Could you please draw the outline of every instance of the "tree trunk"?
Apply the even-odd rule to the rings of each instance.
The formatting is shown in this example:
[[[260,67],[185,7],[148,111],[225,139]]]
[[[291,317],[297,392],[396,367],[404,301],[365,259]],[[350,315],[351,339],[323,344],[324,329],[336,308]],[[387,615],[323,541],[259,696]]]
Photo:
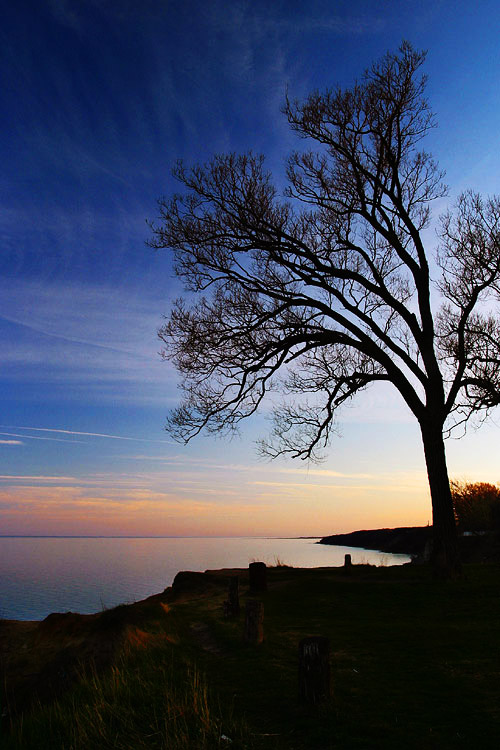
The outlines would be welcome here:
[[[458,545],[458,537],[448,474],[442,428],[439,424],[421,424],[421,429],[432,504],[433,518],[433,539],[431,561],[435,576],[441,579],[451,579],[459,577],[461,573],[461,568]]]

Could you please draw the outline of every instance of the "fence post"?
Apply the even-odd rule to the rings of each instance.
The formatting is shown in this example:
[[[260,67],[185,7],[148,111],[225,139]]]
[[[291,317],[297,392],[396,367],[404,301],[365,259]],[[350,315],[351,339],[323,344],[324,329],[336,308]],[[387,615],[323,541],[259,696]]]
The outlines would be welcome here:
[[[249,583],[250,591],[252,592],[267,591],[267,568],[265,562],[253,562],[249,564]]]
[[[224,601],[223,605],[224,607],[224,613],[225,617],[236,617],[239,613],[240,609],[239,598],[239,580],[238,576],[230,576],[228,583],[228,600]]]
[[[254,599],[250,599],[246,602],[244,640],[249,644],[258,645],[262,643],[264,638],[263,628],[264,612],[264,606],[261,601]]]
[[[344,570],[345,572],[350,574],[352,571],[352,559],[350,554],[345,554],[344,563]]]
[[[299,699],[303,703],[316,705],[331,696],[330,667],[329,659],[330,653],[330,643],[328,638],[320,636],[311,636],[301,640],[299,644]]]

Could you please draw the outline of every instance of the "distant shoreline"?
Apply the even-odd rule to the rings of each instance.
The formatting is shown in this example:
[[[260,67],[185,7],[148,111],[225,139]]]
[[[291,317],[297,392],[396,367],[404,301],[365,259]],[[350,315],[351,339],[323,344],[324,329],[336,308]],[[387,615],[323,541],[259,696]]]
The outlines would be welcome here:
[[[427,541],[431,538],[432,526],[422,527],[402,527],[389,529],[363,530],[348,533],[332,535],[321,538],[318,543],[328,545],[355,547],[395,554],[405,554],[413,556],[422,555]]]

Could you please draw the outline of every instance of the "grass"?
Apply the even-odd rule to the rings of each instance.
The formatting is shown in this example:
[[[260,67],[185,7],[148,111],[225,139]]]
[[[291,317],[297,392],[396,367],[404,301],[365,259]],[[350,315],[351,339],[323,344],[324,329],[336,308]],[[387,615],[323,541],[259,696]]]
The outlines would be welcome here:
[[[274,559],[273,566],[279,568],[289,568],[293,567],[288,564],[278,556],[275,556]]]
[[[271,750],[363,750],[477,748],[498,748],[500,740],[500,566],[467,566],[464,580],[445,584],[432,581],[426,567],[376,568],[356,565],[349,577],[340,569],[295,569],[278,566],[269,570],[269,590],[262,595],[265,611],[265,643],[255,648],[242,642],[243,614],[236,621],[222,618],[222,602],[226,595],[225,579],[206,596],[198,591],[163,606],[164,617],[145,615],[143,621],[137,618],[117,661],[103,673],[88,671],[71,694],[16,721],[3,745],[6,750],[120,748],[131,750],[146,748],[265,748]],[[297,649],[300,638],[317,634],[331,638],[333,693],[332,701],[316,709],[297,704]],[[244,580],[240,586],[242,603],[248,594]]]
[[[32,712],[15,723],[9,737],[4,738],[3,748],[32,748],[38,750],[65,748],[69,750],[103,750],[109,748],[142,750],[146,748],[194,750],[198,748],[220,748],[223,734],[235,738],[234,747],[238,747],[238,738],[245,729],[234,722],[230,710],[222,710],[215,696],[211,696],[205,677],[198,668],[176,659],[171,647],[160,643],[143,646],[137,644],[126,653],[103,675],[92,669],[82,672],[80,684],[71,695],[56,701],[48,707],[37,706]]]

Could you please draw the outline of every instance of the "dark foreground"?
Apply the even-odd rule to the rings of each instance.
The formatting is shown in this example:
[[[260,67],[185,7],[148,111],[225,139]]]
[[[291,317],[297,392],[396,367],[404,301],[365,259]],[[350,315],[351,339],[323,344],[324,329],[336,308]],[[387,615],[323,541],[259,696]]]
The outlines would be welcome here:
[[[336,748],[340,750],[398,749],[498,748],[500,741],[500,565],[466,565],[464,580],[445,584],[434,581],[426,565],[379,568],[355,565],[350,574],[340,568],[298,569],[279,567],[268,570],[268,590],[261,595],[265,612],[263,645],[251,646],[242,642],[244,612],[232,620],[222,615],[228,575],[239,575],[241,605],[249,598],[247,571],[221,571],[203,574],[180,574],[171,588],[144,601],[92,615],[52,615],[41,623],[0,622],[0,651],[5,689],[2,748],[45,749],[140,748],[266,748],[280,750]],[[331,641],[332,698],[319,707],[306,707],[298,701],[297,669],[299,640],[308,635],[324,635]]]

